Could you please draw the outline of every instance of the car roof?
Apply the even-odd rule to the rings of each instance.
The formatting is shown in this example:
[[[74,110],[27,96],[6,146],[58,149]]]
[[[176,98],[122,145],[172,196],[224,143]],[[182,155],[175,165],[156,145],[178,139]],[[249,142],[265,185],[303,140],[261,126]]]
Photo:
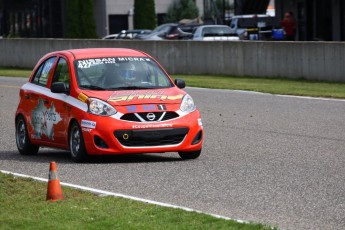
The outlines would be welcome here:
[[[85,48],[83,49],[75,49],[65,50],[54,52],[52,53],[58,53],[67,55],[67,56],[72,54],[73,55],[75,59],[96,58],[106,57],[123,56],[130,57],[128,56],[142,57],[146,57],[150,56],[141,51],[136,50],[132,49],[122,48]]]

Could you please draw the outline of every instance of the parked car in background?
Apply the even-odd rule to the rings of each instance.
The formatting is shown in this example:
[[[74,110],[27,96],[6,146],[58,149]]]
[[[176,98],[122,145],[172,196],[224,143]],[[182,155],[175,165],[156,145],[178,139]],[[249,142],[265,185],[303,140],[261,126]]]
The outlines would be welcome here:
[[[149,34],[153,31],[152,30],[142,29],[143,30],[137,29],[133,30],[129,30],[121,31],[116,38],[117,39],[137,39],[135,38],[139,35],[144,35]]]
[[[234,41],[239,40],[239,36],[235,33],[232,33],[230,27],[225,25],[204,25],[196,28],[193,34],[193,40],[212,41]]]
[[[230,23],[231,33],[236,33],[242,39],[247,40],[245,39],[254,40],[270,40],[272,37],[272,29],[280,27],[278,22],[276,18],[268,15],[258,14],[254,14],[250,15],[236,15],[232,17]]]
[[[137,39],[146,40],[176,40],[187,39],[191,39],[193,35],[192,34],[191,32],[186,32],[182,30],[182,29],[184,25],[180,25],[177,23],[167,23],[159,26],[153,30],[150,34],[143,35],[139,35],[135,38]]]
[[[120,34],[109,35],[104,37],[103,39],[137,39],[135,38],[139,35],[144,35],[149,34],[153,31],[152,30],[142,29],[135,29],[133,30],[124,30],[119,33]]]
[[[109,40],[114,39],[119,35],[117,34],[110,34],[105,36],[101,39],[105,40]]]

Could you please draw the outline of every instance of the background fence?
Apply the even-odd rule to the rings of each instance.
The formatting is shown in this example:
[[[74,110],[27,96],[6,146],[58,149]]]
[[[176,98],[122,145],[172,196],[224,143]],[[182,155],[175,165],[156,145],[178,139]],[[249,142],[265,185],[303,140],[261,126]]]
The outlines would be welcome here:
[[[19,67],[32,68],[43,55],[49,52],[57,50],[92,47],[118,47],[139,49],[145,51],[159,61],[170,74],[210,74],[244,76],[271,77],[304,78],[310,80],[317,80],[345,82],[345,43],[337,42],[291,42],[243,41],[219,41],[215,42],[197,41],[139,41],[117,40],[88,40],[66,39],[0,39],[0,66],[5,67]]]

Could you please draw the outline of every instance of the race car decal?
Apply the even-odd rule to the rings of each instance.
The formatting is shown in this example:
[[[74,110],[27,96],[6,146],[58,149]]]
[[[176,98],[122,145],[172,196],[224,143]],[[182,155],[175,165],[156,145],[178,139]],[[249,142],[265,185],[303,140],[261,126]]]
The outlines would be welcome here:
[[[154,111],[158,110],[162,111],[167,109],[165,105],[160,105],[151,104],[147,105],[142,105],[143,110],[146,111]],[[126,106],[128,112],[130,113],[137,112],[137,108],[141,106],[132,105],[128,105],[130,106]]]
[[[83,127],[92,129],[96,128],[96,122],[88,120],[81,120],[81,126]]]
[[[127,110],[129,113],[134,112],[138,111],[137,110],[137,107],[134,105],[130,105],[132,106],[126,106]]]
[[[54,140],[54,125],[58,124],[62,119],[61,118],[60,114],[56,112],[55,107],[53,102],[50,108],[44,106],[43,98],[39,98],[37,106],[33,109],[30,123],[35,133],[32,137],[34,138],[41,139],[42,135],[43,134],[47,136],[49,140]]]
[[[157,109],[156,105],[152,104],[148,104],[150,105],[143,105],[143,110],[146,111],[153,111]]]
[[[78,60],[78,68],[90,68],[91,66],[103,64],[114,64],[120,62],[148,62],[152,60],[148,58],[138,57],[115,57],[113,58],[94,58],[82,60]]]
[[[170,100],[175,100],[182,99],[184,95],[183,94],[173,95],[167,95],[159,94],[153,93],[155,94],[137,94],[123,95],[119,96],[115,95],[114,94],[109,97],[108,101],[111,102],[129,101],[136,100],[151,99]]]
[[[165,105],[157,105],[158,110],[166,110],[167,109]]]
[[[144,124],[142,125],[133,125],[132,128],[135,129],[145,129],[160,128],[172,128],[173,126],[173,124]]]
[[[64,94],[62,94],[52,93],[51,90],[45,87],[39,86],[35,84],[29,83],[27,83],[22,86],[23,91],[24,90],[27,90],[35,92],[40,93],[52,99],[55,99],[61,101],[63,101],[67,104],[65,105],[69,105],[74,108],[77,108],[83,111],[87,111],[88,109],[88,107],[86,103],[78,99],[68,95]]]
[[[86,101],[88,98],[88,96],[82,93],[81,92],[78,96],[78,99],[83,102],[87,102]]]

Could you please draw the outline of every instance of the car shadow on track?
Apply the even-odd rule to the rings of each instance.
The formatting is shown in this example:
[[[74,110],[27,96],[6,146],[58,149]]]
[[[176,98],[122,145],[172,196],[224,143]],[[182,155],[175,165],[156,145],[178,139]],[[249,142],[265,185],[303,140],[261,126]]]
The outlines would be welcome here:
[[[85,163],[87,164],[100,163],[98,164],[115,163],[124,163],[128,164],[133,163],[143,163],[166,162],[171,162],[182,161],[182,159],[178,157],[177,152],[175,157],[175,155],[167,154],[163,153],[159,155],[157,154],[151,154],[136,154],[122,155],[90,156]],[[56,161],[62,163],[74,163],[70,157],[70,153],[67,151],[52,149],[45,148],[39,150],[38,154],[25,156],[20,154],[16,151],[0,151],[0,160],[5,161],[18,161],[41,162],[45,162]]]

